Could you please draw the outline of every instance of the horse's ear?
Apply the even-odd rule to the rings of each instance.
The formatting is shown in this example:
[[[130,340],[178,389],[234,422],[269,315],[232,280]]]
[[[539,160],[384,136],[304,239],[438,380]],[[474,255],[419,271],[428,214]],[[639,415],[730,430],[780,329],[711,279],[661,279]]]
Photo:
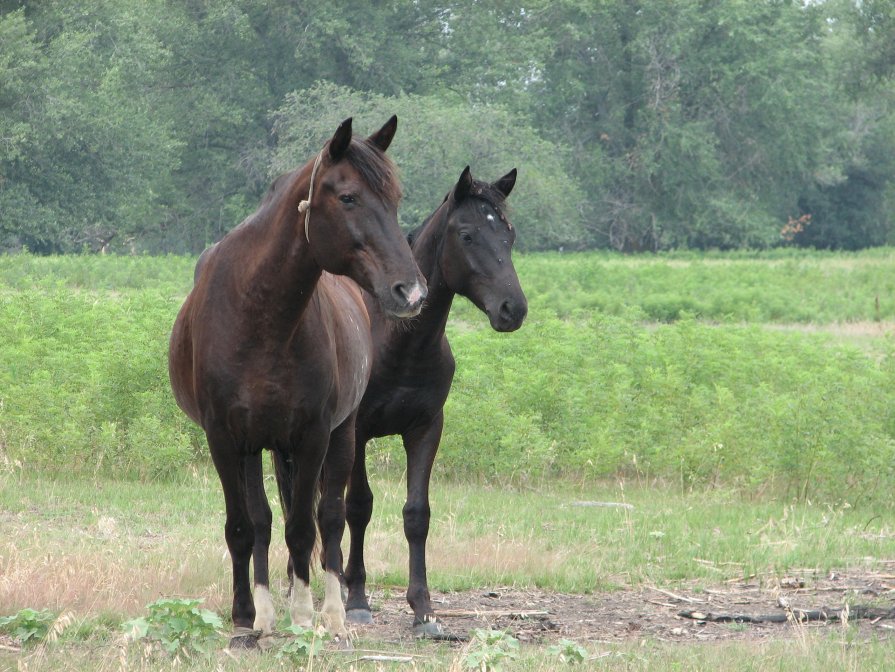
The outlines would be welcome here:
[[[332,160],[337,161],[343,157],[350,144],[352,136],[352,118],[349,117],[340,124],[329,143],[329,153]]]
[[[468,197],[472,187],[472,180],[470,168],[467,164],[453,190],[453,200],[459,204]]]
[[[383,126],[380,130],[368,137],[368,142],[378,147],[383,153],[387,150],[393,140],[397,127],[397,116],[393,115]]]
[[[512,190],[516,182],[517,172],[516,168],[515,168],[492,184],[492,187],[503,193],[504,197],[508,197]]]

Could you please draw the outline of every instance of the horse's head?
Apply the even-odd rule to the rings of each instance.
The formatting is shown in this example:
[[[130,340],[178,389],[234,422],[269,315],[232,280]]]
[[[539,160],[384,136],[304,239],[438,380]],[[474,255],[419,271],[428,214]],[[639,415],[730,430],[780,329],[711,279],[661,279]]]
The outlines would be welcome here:
[[[366,139],[352,138],[352,119],[348,119],[341,124],[318,158],[312,171],[310,192],[302,219],[312,255],[320,267],[329,272],[350,277],[378,300],[386,313],[399,318],[411,317],[419,313],[427,292],[425,280],[414,262],[409,246],[398,225],[397,210],[401,192],[394,165],[385,154],[397,128],[397,119],[394,115],[381,129]]]
[[[520,327],[527,313],[527,301],[520,285],[511,257],[516,232],[503,210],[503,202],[512,190],[516,179],[515,169],[492,184],[472,179],[468,165],[444,203],[448,211],[439,261],[442,274],[452,290],[470,299],[477,307],[488,315],[492,328],[502,332],[514,331]]]

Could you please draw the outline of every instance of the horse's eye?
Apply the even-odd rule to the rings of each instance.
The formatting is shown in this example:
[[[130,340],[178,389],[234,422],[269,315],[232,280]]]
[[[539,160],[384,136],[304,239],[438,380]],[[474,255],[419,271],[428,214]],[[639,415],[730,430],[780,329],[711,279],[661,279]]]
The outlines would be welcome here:
[[[466,244],[470,244],[474,241],[473,240],[472,236],[467,232],[466,231],[462,231],[461,233],[460,231],[460,237],[463,243]]]
[[[357,201],[354,196],[346,194],[339,196],[339,198],[342,203],[348,205],[353,204]]]

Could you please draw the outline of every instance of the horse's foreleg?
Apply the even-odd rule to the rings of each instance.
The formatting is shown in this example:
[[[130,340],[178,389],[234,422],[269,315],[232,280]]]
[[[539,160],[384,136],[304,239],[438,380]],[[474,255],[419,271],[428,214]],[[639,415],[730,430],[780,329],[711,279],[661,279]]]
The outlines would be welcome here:
[[[355,416],[353,414],[332,433],[321,479],[321,498],[318,515],[322,546],[321,558],[325,574],[325,596],[322,611],[325,626],[333,635],[342,636],[346,635],[345,620],[346,613],[342,601],[341,587],[342,567],[341,541],[344,533],[346,512],[345,491],[354,461]]]
[[[210,452],[221,482],[225,498],[226,514],[225,535],[232,562],[233,572],[233,601],[231,614],[234,626],[251,629],[255,618],[255,609],[252,599],[249,578],[249,562],[252,552],[254,535],[253,526],[247,510],[245,492],[245,471],[244,458],[228,436],[220,432],[208,431],[207,435]]]
[[[407,456],[407,499],[403,509],[404,529],[409,546],[409,580],[407,599],[414,612],[414,630],[420,635],[433,635],[442,634],[431,604],[426,573],[426,544],[430,519],[429,486],[431,472],[443,429],[443,413],[439,414],[430,425],[409,431],[402,436]]]
[[[272,633],[275,623],[275,613],[269,589],[269,577],[268,558],[271,535],[272,513],[268,503],[263,481],[262,455],[260,453],[245,456],[245,480],[247,509],[254,528],[254,544],[252,553],[254,568],[254,596],[255,616],[253,628],[267,634]]]
[[[358,623],[372,623],[371,609],[365,593],[366,576],[364,556],[365,531],[371,519],[373,507],[373,494],[368,481],[365,463],[366,439],[356,435],[354,461],[346,500],[346,517],[350,532],[350,548],[348,561],[345,571],[345,577],[348,593],[346,608],[348,621]]]
[[[314,427],[308,427],[292,445],[292,482],[291,505],[285,520],[285,538],[292,562],[295,581],[291,596],[291,614],[293,624],[305,627],[313,627],[313,603],[309,584],[311,555],[316,538],[315,506],[321,469],[329,440],[329,428],[323,423],[316,423]]]

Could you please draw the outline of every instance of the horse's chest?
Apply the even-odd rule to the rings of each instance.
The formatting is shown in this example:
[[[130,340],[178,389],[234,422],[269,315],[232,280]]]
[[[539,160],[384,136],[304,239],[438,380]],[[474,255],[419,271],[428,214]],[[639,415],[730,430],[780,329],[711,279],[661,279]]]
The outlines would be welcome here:
[[[433,384],[432,380],[424,381],[412,380],[382,385],[374,378],[369,387],[361,405],[358,421],[372,436],[384,436],[403,433],[412,427],[431,422],[442,410],[450,387],[450,381],[440,384]]]

